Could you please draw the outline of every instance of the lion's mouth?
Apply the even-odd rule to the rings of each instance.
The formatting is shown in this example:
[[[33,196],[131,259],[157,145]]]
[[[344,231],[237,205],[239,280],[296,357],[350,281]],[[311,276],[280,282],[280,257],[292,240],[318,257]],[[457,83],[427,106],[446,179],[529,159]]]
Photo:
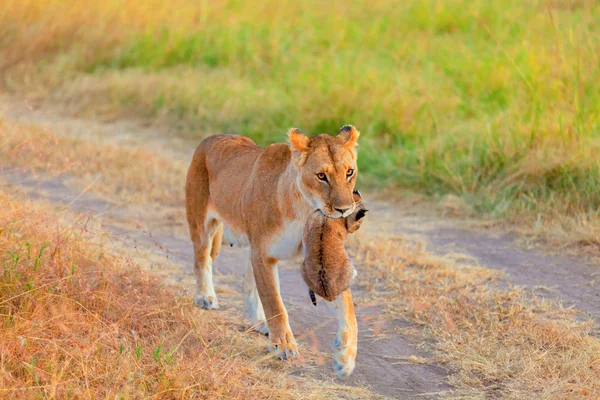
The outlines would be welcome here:
[[[314,211],[319,211],[326,217],[332,219],[345,218],[352,214],[356,209],[356,202],[353,206],[343,213],[342,213],[338,211],[334,211],[331,207],[327,207],[324,209],[318,209]]]

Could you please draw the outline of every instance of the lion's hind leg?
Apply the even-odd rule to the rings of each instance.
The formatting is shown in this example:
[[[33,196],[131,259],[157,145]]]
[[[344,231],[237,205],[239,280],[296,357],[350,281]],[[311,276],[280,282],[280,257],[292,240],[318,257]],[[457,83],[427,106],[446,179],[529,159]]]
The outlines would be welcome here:
[[[196,306],[206,309],[218,309],[219,307],[217,298],[213,282],[213,275],[212,266],[214,259],[219,251],[213,252],[214,240],[223,225],[216,219],[210,219],[205,222],[204,227],[198,230],[197,234],[192,238],[194,250],[194,269],[197,285],[195,299]]]
[[[186,182],[186,211],[190,234],[194,250],[194,269],[197,285],[195,297],[195,304],[205,309],[215,309],[219,308],[213,282],[212,264],[219,251],[223,225],[219,220],[209,215],[210,198],[209,189],[209,179],[205,164],[205,155],[201,145],[196,152],[189,169]]]

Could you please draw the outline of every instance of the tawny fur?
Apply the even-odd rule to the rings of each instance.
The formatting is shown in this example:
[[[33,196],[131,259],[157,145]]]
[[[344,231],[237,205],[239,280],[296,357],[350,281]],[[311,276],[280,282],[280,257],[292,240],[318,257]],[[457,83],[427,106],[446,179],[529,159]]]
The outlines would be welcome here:
[[[273,144],[264,150],[244,136],[220,135],[208,137],[197,148],[188,172],[186,184],[186,212],[195,255],[194,268],[197,282],[196,303],[207,310],[219,308],[212,277],[212,264],[217,256],[224,229],[231,244],[250,247],[251,269],[246,281],[248,303],[255,307],[249,315],[261,315],[263,325],[267,323],[271,350],[282,359],[297,356],[297,346],[289,325],[288,316],[280,295],[277,274],[277,260],[292,258],[301,252],[303,230],[309,214],[316,209],[331,218],[344,218],[354,211],[353,191],[358,172],[356,164],[359,131],[349,125],[341,128],[336,136],[322,134],[309,138],[296,129],[289,130],[289,143]],[[336,372],[341,375],[352,373],[356,351],[356,320],[349,290],[340,298],[336,316],[339,328],[340,345],[335,348]]]
[[[356,205],[355,211],[345,218],[335,219],[326,218],[319,210],[314,211],[308,218],[304,233],[305,257],[301,270],[302,275],[309,288],[309,293],[314,304],[315,302],[313,292],[328,301],[334,301],[338,295],[349,288],[355,274],[355,270],[345,250],[344,242],[348,234],[356,231],[360,226],[367,211],[361,199],[359,192],[355,191],[354,198]]]

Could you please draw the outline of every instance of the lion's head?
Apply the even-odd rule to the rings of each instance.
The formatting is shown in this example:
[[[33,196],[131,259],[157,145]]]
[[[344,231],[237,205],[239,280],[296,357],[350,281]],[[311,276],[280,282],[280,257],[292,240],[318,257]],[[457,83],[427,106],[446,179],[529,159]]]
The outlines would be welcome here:
[[[352,125],[347,125],[341,128],[337,136],[322,134],[309,138],[296,128],[291,128],[288,134],[293,161],[299,173],[299,179],[298,184],[303,194],[310,202],[313,207],[320,210],[329,218],[335,218],[346,217],[354,211],[355,207],[353,192],[358,172],[357,167],[357,153],[356,149],[359,133]]]

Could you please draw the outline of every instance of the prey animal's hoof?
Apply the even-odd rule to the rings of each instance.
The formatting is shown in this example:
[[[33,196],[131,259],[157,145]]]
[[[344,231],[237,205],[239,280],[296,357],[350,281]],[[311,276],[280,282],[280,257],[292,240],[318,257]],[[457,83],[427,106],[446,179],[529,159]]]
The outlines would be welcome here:
[[[219,309],[218,301],[216,297],[212,296],[208,296],[196,295],[195,298],[195,305],[206,310]]]

